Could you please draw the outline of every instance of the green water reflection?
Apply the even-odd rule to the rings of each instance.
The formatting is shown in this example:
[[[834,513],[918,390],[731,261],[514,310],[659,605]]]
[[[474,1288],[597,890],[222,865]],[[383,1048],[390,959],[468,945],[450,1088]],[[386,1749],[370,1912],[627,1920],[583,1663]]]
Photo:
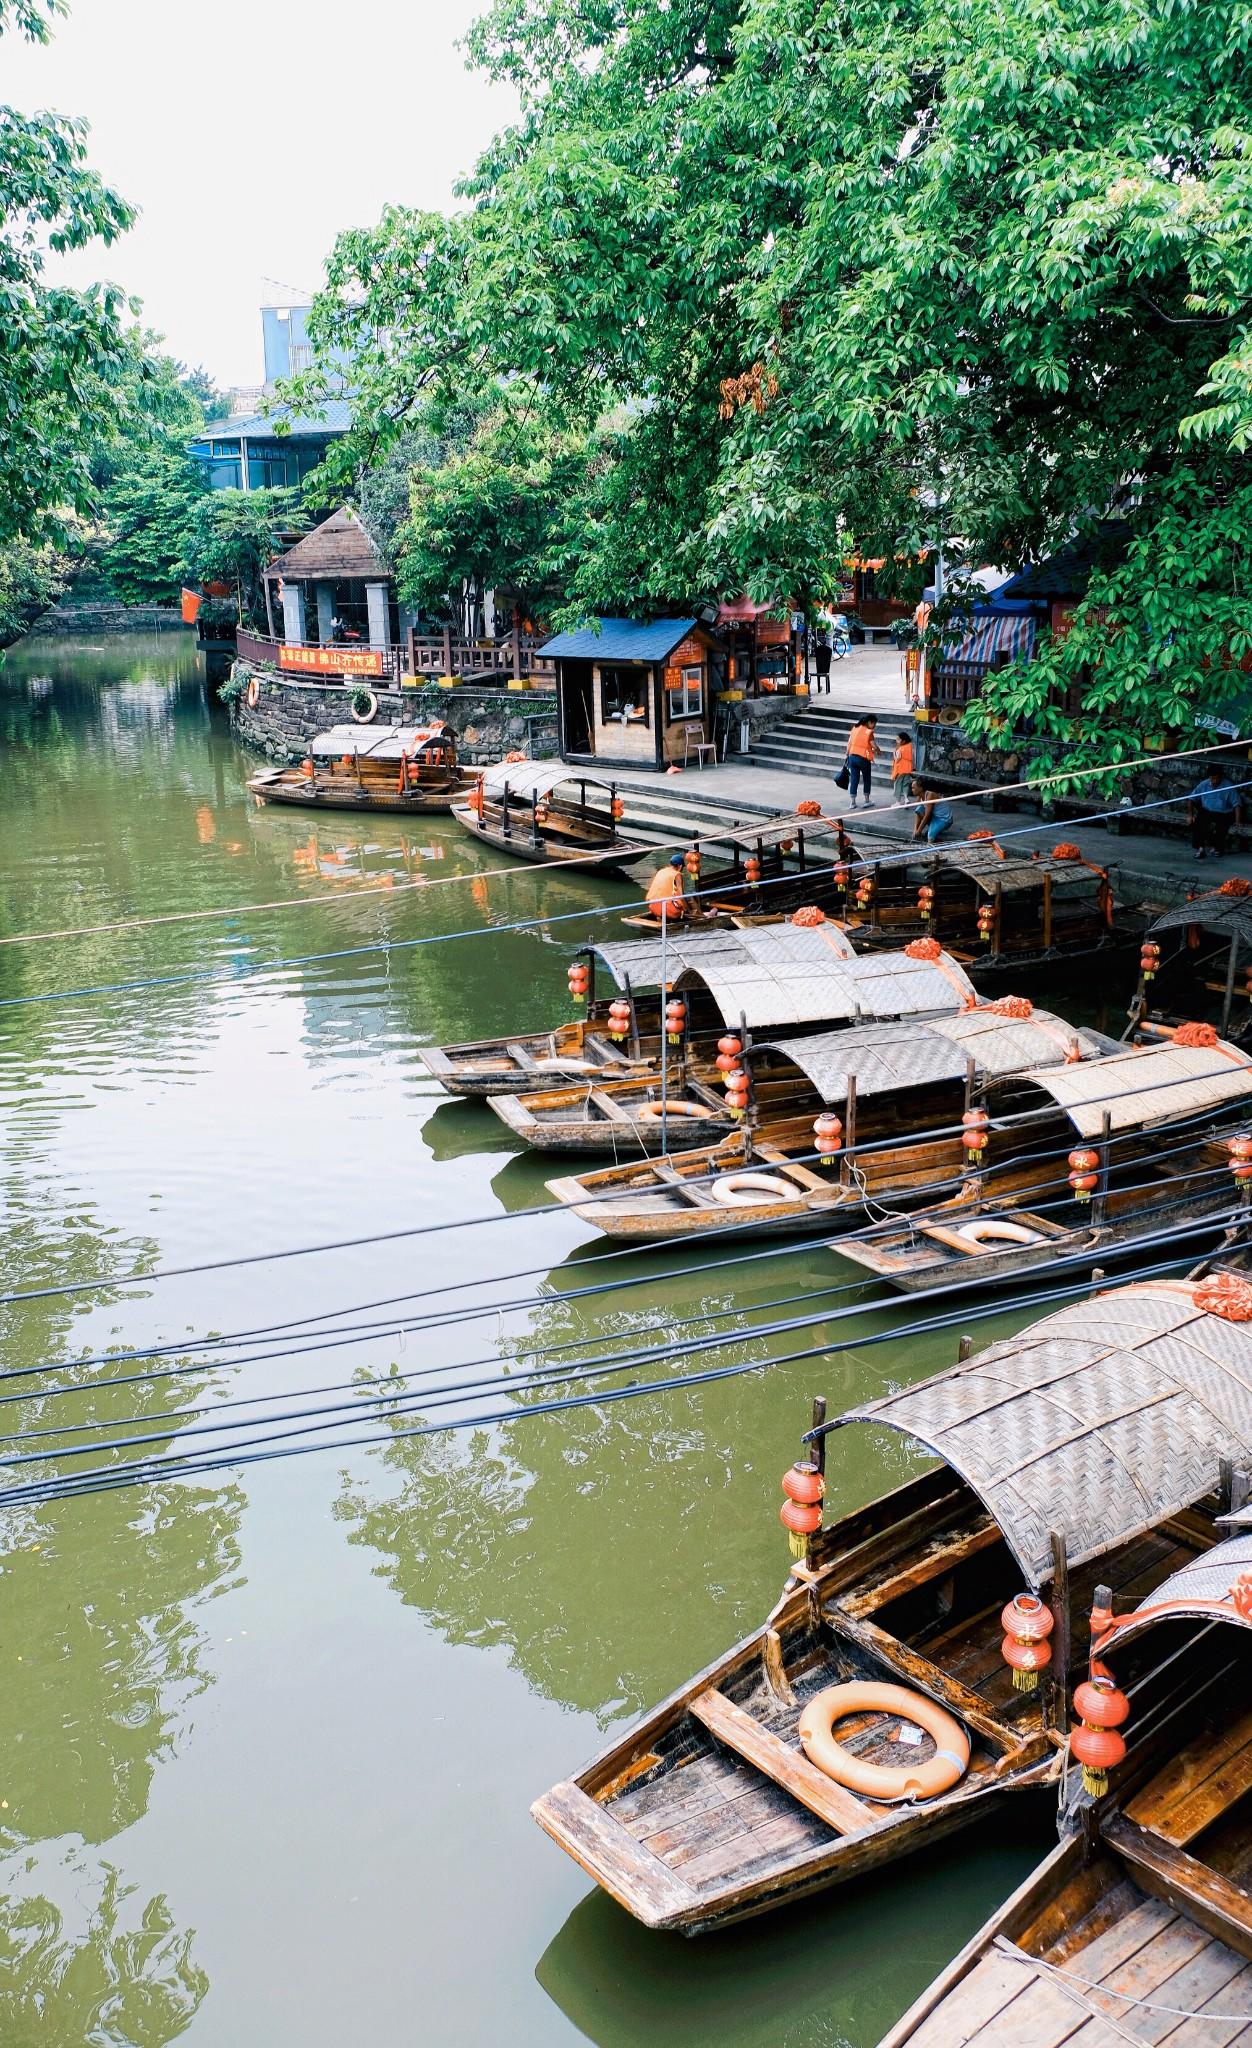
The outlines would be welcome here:
[[[534,1408],[549,1394],[520,1375],[683,1336],[693,1371],[752,1363],[756,1370],[655,1398],[434,1436],[401,1435],[419,1412],[373,1421],[380,1444],[10,1513],[2,1531],[0,2040],[73,2048],[84,2042],[394,2046],[428,2036],[458,2042],[871,2043],[1047,1843],[1047,1816],[1030,1808],[883,1879],[700,1945],[655,1940],[613,1908],[529,1822],[528,1803],[600,1739],[759,1620],[786,1568],[776,1485],[817,1391],[835,1407],[951,1361],[957,1332],[874,1346],[908,1311],[881,1303],[861,1318],[852,1352],[785,1362],[845,1331],[841,1323],[753,1338],[742,1328],[841,1305],[830,1289],[855,1277],[818,1245],[696,1273],[699,1252],[612,1260],[573,1218],[517,1214],[543,1199],[544,1166],[518,1154],[489,1110],[442,1099],[417,1057],[426,1042],[500,1033],[566,1014],[565,947],[607,926],[623,884],[493,866],[453,825],[258,811],[245,789],[253,764],[205,696],[187,639],[25,645],[0,670],[7,803],[0,809],[0,938],[237,905],[229,916],[0,948],[0,1173],[8,1290],[91,1278],[101,1291],[0,1308],[5,1371],[41,1370],[0,1395],[0,1435],[55,1426],[69,1413],[107,1437],[132,1417],[186,1446],[235,1399],[349,1383],[330,1399],[365,1406],[377,1374],[427,1372],[426,1418],[450,1372],[513,1380],[489,1402]],[[333,1352],[258,1344],[168,1379],[105,1387],[119,1372],[65,1361],[252,1329],[408,1293],[446,1320],[417,1332],[381,1327]],[[483,1216],[490,1224],[121,1289],[119,1275]],[[835,1508],[868,1498],[912,1468],[906,1446],[849,1431],[830,1473]],[[78,1389],[71,1409],[46,1392],[51,1364]],[[631,1289],[564,1301],[570,1290],[629,1276]],[[568,920],[543,934],[506,929],[537,912]],[[136,980],[144,988],[71,999],[74,989]],[[684,1369],[632,1364],[622,1382]],[[488,1282],[491,1314],[462,1320]]]

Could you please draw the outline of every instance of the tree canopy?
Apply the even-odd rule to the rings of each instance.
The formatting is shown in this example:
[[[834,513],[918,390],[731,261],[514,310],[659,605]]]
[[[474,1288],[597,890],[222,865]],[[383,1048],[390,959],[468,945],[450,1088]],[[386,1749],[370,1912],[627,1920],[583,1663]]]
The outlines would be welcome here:
[[[1236,0],[887,0],[875,10],[820,0],[495,0],[470,41],[474,60],[521,91],[522,119],[482,156],[452,217],[396,209],[339,239],[313,326],[318,339],[353,351],[364,422],[342,459],[356,462],[415,416],[428,392],[469,395],[502,378],[531,383],[556,434],[592,430],[616,407],[629,409],[566,547],[573,604],[661,605],[716,586],[809,599],[831,585],[850,542],[877,554],[927,538],[960,536],[975,557],[1015,565],[1113,512],[1129,521],[1138,576],[1192,516],[1224,546],[1136,627],[1134,676],[1116,690],[1129,642],[1105,661],[1091,699],[1105,741],[1184,709],[1248,631],[1230,562],[1247,553],[1245,449],[1252,440],[1252,64],[1252,16]]]
[[[0,543],[18,534],[34,539],[55,532],[66,509],[84,509],[91,500],[90,448],[118,417],[117,389],[134,360],[126,323],[130,306],[118,287],[103,284],[78,290],[48,281],[48,256],[86,247],[97,240],[109,245],[132,223],[132,209],[87,166],[84,123],[45,111],[27,115],[0,105],[0,486]],[[0,35],[14,30],[31,41],[46,41],[61,0],[0,0]]]

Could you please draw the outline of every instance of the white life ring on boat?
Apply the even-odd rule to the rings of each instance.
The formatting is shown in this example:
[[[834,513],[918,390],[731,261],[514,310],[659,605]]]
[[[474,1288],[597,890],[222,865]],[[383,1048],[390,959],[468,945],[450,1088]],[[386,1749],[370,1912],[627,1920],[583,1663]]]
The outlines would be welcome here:
[[[887,1802],[934,1798],[956,1786],[969,1768],[970,1739],[958,1720],[932,1700],[903,1686],[870,1682],[854,1682],[825,1688],[806,1704],[799,1723],[800,1742],[809,1759],[832,1780],[868,1798]],[[831,1724],[847,1715],[866,1712],[893,1714],[923,1729],[936,1744],[933,1754],[921,1763],[900,1767],[879,1766],[862,1759],[835,1739]]]
[[[669,1100],[663,1109],[659,1102],[651,1102],[642,1106],[634,1113],[636,1122],[660,1122],[663,1116],[684,1117],[703,1119],[715,1113],[701,1103],[684,1099]]]
[[[539,1058],[534,1061],[535,1068],[547,1071],[594,1073],[602,1071],[596,1062],[577,1058],[555,1056]]]
[[[355,697],[350,707],[351,716],[355,723],[368,723],[373,721],[377,714],[378,704],[377,696],[372,692],[365,692],[368,708],[362,712],[356,708]]]
[[[779,1201],[800,1201],[804,1199],[803,1191],[779,1176],[765,1173],[745,1171],[722,1176],[712,1184],[711,1193],[714,1200],[728,1208],[770,1206]]]
[[[259,680],[253,675],[248,681],[245,694],[246,702],[249,708],[255,708],[259,700]]]
[[[1044,1241],[1044,1233],[1026,1226],[999,1219],[978,1219],[957,1227],[955,1235],[969,1245],[979,1248],[986,1244],[999,1243],[1034,1245]]]

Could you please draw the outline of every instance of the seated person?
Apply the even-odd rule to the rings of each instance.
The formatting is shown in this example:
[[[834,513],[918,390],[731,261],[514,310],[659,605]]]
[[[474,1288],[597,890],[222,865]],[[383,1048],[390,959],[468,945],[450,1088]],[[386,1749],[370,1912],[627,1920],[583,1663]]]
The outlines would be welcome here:
[[[684,900],[684,854],[676,853],[670,856],[668,863],[657,870],[648,886],[646,899],[648,914],[660,922],[662,905],[667,906],[667,921],[671,922],[688,915],[691,908]]]
[[[912,835],[915,840],[923,837],[930,843],[937,842],[953,825],[954,814],[939,792],[926,788],[919,782],[913,782],[913,796],[920,799],[915,806],[915,822]]]

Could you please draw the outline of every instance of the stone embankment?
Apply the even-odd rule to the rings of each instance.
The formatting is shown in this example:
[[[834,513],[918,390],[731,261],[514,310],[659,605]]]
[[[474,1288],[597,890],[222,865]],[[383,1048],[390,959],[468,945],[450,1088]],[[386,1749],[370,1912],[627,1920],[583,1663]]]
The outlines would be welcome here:
[[[93,634],[125,634],[151,630],[190,631],[184,624],[179,608],[154,605],[129,606],[113,602],[67,602],[56,606],[40,615],[32,630],[43,636],[69,636]]]
[[[286,680],[241,660],[235,663],[225,691],[238,737],[273,760],[287,763],[303,758],[312,739],[328,728],[353,721],[351,704],[360,690],[370,688],[377,702],[374,724],[421,724],[433,717],[442,717],[457,736],[459,756],[466,765],[492,764],[508,751],[520,749],[535,760],[557,758],[557,712],[555,695],[540,691],[520,691],[476,685],[428,686],[410,689],[376,688],[357,679],[349,686]],[[258,687],[256,705],[248,704],[248,685],[255,677]]]

